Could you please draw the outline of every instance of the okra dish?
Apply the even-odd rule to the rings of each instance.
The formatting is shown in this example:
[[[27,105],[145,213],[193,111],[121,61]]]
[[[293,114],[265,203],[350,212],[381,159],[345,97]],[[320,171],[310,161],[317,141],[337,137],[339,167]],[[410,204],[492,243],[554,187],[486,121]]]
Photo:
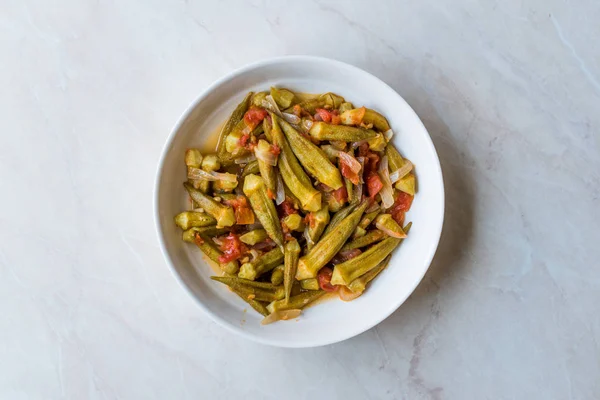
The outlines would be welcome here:
[[[401,155],[390,140],[393,132],[385,116],[374,110],[363,107],[358,108],[337,94],[308,95],[274,87],[267,91],[247,94],[229,117],[221,131],[216,151],[208,153],[192,148],[186,150],[187,181],[183,185],[190,198],[191,208],[175,216],[175,222],[183,231],[183,240],[198,247],[219,269],[218,276],[211,276],[216,285],[222,283],[264,317],[263,324],[298,317],[303,308],[329,292],[335,292],[344,302],[360,297],[371,281],[386,268],[394,250],[408,234],[411,223],[405,224],[405,213],[410,209],[415,192],[416,181],[412,163]]]

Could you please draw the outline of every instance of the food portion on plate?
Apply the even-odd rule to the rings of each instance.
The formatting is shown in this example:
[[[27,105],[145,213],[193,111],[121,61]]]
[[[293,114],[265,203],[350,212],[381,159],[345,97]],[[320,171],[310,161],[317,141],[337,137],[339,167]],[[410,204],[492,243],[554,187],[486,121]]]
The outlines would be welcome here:
[[[215,154],[203,154],[197,149],[188,149],[184,155],[188,180],[183,184],[190,197],[191,209],[176,215],[175,222],[183,231],[183,240],[196,245],[211,260],[219,266],[222,276],[212,276],[213,280],[225,285],[265,317],[263,324],[297,317],[303,308],[329,292],[336,292],[343,301],[350,301],[360,296],[370,282],[386,268],[393,251],[407,236],[411,223],[405,225],[405,214],[411,206],[416,186],[413,164],[402,156],[390,141],[393,133],[386,118],[375,110],[355,106],[337,94],[308,95],[272,87],[269,92],[249,93],[235,109],[222,129]]]

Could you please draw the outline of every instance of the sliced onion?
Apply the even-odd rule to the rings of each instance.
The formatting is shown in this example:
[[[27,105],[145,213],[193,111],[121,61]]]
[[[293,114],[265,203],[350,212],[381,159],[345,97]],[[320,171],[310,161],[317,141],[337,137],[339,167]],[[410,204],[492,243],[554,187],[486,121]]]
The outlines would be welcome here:
[[[278,205],[282,204],[285,200],[285,193],[284,184],[280,173],[277,173],[277,184],[276,203]]]
[[[393,137],[394,133],[392,129],[388,129],[384,134],[385,138],[389,141]]]
[[[261,321],[261,325],[266,325],[282,320],[287,320],[291,319],[296,318],[302,314],[302,310],[298,309],[290,309],[286,310],[276,311],[270,314]]]
[[[298,125],[301,121],[301,118],[295,115],[296,114],[286,113],[282,113],[282,117],[289,123],[294,125]]]
[[[353,142],[351,146],[352,149],[355,149],[366,143],[368,143],[368,140],[362,140],[364,141]]]
[[[272,152],[270,146],[269,146],[268,150],[261,150],[260,147],[262,146],[256,146],[254,150],[254,153],[257,159],[266,163],[267,163],[272,166],[276,166],[277,162],[278,156]]]
[[[362,165],[358,160],[348,153],[342,151],[331,145],[322,146],[327,153],[333,154],[342,161],[350,168],[353,173],[357,174],[362,169]]]
[[[406,176],[412,169],[413,165],[410,161],[405,159],[404,161],[405,161],[403,165],[398,169],[392,173],[390,175],[390,180],[393,184],[394,183]]]
[[[198,179],[210,181],[216,181],[237,182],[237,178],[236,175],[228,173],[212,172],[207,172],[201,169],[192,167],[188,167],[188,179]]]
[[[235,164],[246,164],[248,163],[256,160],[256,156],[252,153],[248,155],[243,157],[237,158],[234,160]]]
[[[245,135],[245,134],[250,135],[252,131],[251,127],[247,125],[246,124],[242,131],[242,134]]]
[[[360,163],[361,167],[361,168],[364,172],[365,161],[365,157],[356,157],[357,161]],[[365,174],[359,174],[360,182],[360,183],[364,183],[364,179],[363,175]]]
[[[385,209],[390,208],[394,203],[392,183],[391,183],[389,175],[388,162],[387,156],[383,156],[381,160],[378,171],[381,178],[383,184],[383,188],[381,189],[380,194],[382,200],[382,204]]]
[[[353,201],[359,201],[362,199],[363,193],[363,189],[364,187],[362,183],[357,184],[359,185],[354,185],[352,197]]]
[[[221,246],[223,244],[223,240],[218,237],[214,237],[212,238],[213,242],[219,246]]]
[[[252,262],[253,261],[260,257],[260,253],[256,250],[254,249],[252,249],[249,251],[251,255],[252,256],[250,261]]]
[[[309,119],[303,119],[301,123],[301,127],[306,131],[309,131],[312,127],[314,122]]]
[[[343,141],[330,141],[331,145],[337,149],[342,150],[342,151],[346,149],[347,143]]]
[[[345,286],[341,286],[338,292],[339,297],[341,300],[346,302],[351,301],[361,296],[362,292],[358,291],[354,292]]]
[[[376,228],[382,231],[388,235],[395,238],[405,238],[408,236],[404,233],[396,232],[388,228],[383,224],[379,222],[376,222]]]
[[[338,156],[352,171],[353,172],[357,174],[362,168],[361,163],[355,158],[351,155],[345,152],[339,151]]]

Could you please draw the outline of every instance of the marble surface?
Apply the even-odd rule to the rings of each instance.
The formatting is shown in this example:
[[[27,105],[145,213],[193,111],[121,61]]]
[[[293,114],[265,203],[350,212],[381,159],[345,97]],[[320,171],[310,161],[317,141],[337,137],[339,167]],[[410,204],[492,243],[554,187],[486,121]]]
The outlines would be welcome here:
[[[183,1],[1,0],[0,13],[0,183],[0,399],[310,399],[600,399],[600,199],[600,3],[596,0],[324,1]],[[151,214],[156,161],[171,127],[194,98],[216,78],[251,61],[284,54],[313,54],[336,58],[368,70],[390,84],[413,106],[431,133],[441,159],[447,190],[446,224],[435,261],[420,287],[399,310],[377,327],[353,339],[324,348],[293,350],[264,347],[234,336],[209,320],[171,275],[159,251]]]

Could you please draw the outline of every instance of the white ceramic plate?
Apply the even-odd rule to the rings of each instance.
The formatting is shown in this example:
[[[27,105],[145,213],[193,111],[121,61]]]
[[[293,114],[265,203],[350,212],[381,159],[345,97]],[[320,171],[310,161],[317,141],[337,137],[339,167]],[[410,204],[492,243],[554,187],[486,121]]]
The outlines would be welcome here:
[[[374,76],[356,67],[330,59],[305,56],[292,56],[266,60],[247,66],[228,75],[211,85],[186,111],[168,138],[159,163],[155,189],[155,218],[159,241],[166,260],[182,284],[213,319],[230,330],[260,343],[285,347],[309,347],[335,343],[355,336],[378,324],[396,310],[414,290],[423,277],[431,262],[437,247],[442,228],[444,211],[444,193],[441,169],[435,149],[425,127],[410,106],[389,86]],[[399,151],[415,164],[418,181],[418,191],[406,220],[414,222],[409,236],[394,253],[389,266],[357,300],[346,303],[336,299],[308,308],[298,320],[280,322],[265,326],[259,325],[262,317],[222,285],[208,279],[213,271],[197,248],[181,241],[181,231],[173,222],[173,217],[178,213],[189,208],[188,197],[182,185],[187,176],[183,158],[186,148],[204,145],[248,92],[266,90],[273,85],[309,93],[335,92],[358,106],[365,106],[377,110],[387,117],[395,133],[393,141]]]

